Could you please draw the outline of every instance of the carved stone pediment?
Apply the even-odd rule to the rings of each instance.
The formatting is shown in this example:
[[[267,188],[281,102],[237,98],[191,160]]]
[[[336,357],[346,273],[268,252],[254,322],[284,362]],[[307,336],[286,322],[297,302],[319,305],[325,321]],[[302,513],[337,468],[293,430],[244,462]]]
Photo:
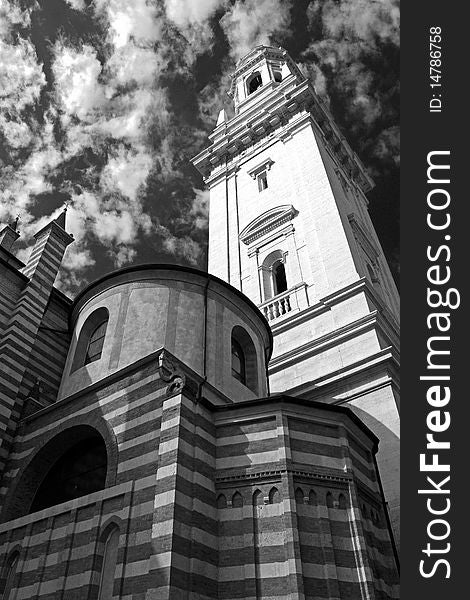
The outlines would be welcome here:
[[[248,224],[239,235],[240,240],[247,245],[271,231],[293,219],[298,213],[292,205],[281,205],[263,213]]]

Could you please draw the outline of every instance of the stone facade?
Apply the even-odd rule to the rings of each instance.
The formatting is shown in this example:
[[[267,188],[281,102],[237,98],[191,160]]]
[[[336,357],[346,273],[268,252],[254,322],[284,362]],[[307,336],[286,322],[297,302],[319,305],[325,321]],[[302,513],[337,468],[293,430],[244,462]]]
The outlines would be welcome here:
[[[341,200],[327,188],[328,169],[315,164],[315,177],[323,176],[323,222],[319,228],[319,208],[299,191],[311,185],[299,178],[298,195],[278,169],[286,159],[282,140],[277,150],[267,150],[240,170],[240,189],[232,174],[217,172],[213,181],[226,181],[211,196],[211,268],[215,274],[170,265],[145,265],[118,270],[91,284],[72,301],[53,287],[66,246],[73,241],[66,231],[65,213],[41,230],[26,266],[13,255],[16,227],[8,225],[0,232],[0,385],[0,592],[3,598],[55,600],[254,599],[342,600],[398,598],[397,558],[376,457],[390,461],[389,485],[394,476],[394,447],[382,430],[395,422],[391,339],[393,302],[358,269],[358,244],[371,244],[382,262],[380,246],[359,217],[338,209]],[[232,89],[237,103],[237,120],[259,110],[243,91],[271,73],[277,80],[256,92],[258,100],[267,103],[282,83],[300,77],[294,66],[274,48],[261,50],[270,59],[259,66],[259,49],[242,61]],[[265,194],[265,204],[245,204],[254,181]],[[286,265],[275,283],[281,287],[287,275],[287,292],[272,294],[273,273],[279,264]],[[318,134],[309,119],[301,128],[314,151]],[[277,176],[286,196],[277,198],[271,176]],[[310,258],[328,241],[323,264]],[[221,115],[216,136],[229,125]],[[230,207],[237,197],[245,213]],[[367,176],[357,173],[361,185],[367,185]]]

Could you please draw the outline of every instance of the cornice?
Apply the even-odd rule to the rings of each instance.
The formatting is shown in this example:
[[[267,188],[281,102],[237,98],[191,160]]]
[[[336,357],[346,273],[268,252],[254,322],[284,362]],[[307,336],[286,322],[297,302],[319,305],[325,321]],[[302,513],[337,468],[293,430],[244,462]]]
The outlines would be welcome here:
[[[212,144],[191,160],[207,181],[216,175],[215,171],[218,167],[222,167],[236,155],[259,141],[270,133],[286,126],[290,127],[293,115],[307,112],[319,128],[325,144],[333,154],[337,162],[355,183],[366,193],[373,187],[373,183],[359,159],[340,132],[327,108],[307,80],[299,83],[294,76],[286,78],[284,85],[277,86],[266,98],[260,99],[260,103],[254,106],[254,111],[248,110],[233,117],[229,122],[221,124],[210,137]],[[284,129],[284,133],[289,129]]]

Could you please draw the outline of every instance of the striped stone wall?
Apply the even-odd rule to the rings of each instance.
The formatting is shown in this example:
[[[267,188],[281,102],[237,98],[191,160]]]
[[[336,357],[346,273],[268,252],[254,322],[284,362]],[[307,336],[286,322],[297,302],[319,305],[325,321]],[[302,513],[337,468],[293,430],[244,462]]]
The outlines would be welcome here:
[[[14,583],[16,598],[65,599],[97,598],[105,556],[105,538],[111,524],[120,531],[112,597],[127,600],[149,600],[154,598],[235,599],[302,599],[397,598],[396,572],[387,525],[372,460],[375,441],[344,411],[282,397],[218,406],[203,398],[204,381],[164,350],[150,356],[21,421],[7,466],[2,492],[7,498],[0,527],[0,577],[4,577],[12,553],[19,552]],[[34,474],[44,472],[58,454],[54,441],[86,427],[95,429],[107,444],[108,470],[105,489],[31,514],[26,514],[40,480]]]
[[[23,279],[23,284],[14,304],[4,304],[4,308],[9,312],[2,334],[0,346],[0,359],[2,366],[0,373],[0,473],[2,472],[12,441],[17,422],[21,415],[24,397],[19,394],[26,373],[30,365],[31,355],[35,343],[39,341],[37,337],[51,294],[54,282],[67,245],[74,239],[59,225],[53,220],[36,235],[36,241],[29,260],[18,279]]]

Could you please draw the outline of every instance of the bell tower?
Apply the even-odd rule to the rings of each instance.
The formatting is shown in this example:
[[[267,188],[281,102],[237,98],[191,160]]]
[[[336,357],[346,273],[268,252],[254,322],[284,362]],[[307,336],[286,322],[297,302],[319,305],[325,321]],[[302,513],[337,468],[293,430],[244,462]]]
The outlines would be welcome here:
[[[286,51],[281,48],[258,46],[239,61],[233,74],[230,91],[236,114],[230,120],[222,110],[210,139],[210,145],[192,160],[203,176],[210,192],[209,229],[209,272],[225,280],[244,293],[257,304],[271,325],[274,338],[274,352],[269,367],[270,390],[333,404],[347,404],[379,437],[378,463],[390,517],[397,540],[399,524],[399,439],[398,334],[399,302],[397,290],[369,215],[366,193],[373,187],[373,182],[339,130],[326,106]]]

